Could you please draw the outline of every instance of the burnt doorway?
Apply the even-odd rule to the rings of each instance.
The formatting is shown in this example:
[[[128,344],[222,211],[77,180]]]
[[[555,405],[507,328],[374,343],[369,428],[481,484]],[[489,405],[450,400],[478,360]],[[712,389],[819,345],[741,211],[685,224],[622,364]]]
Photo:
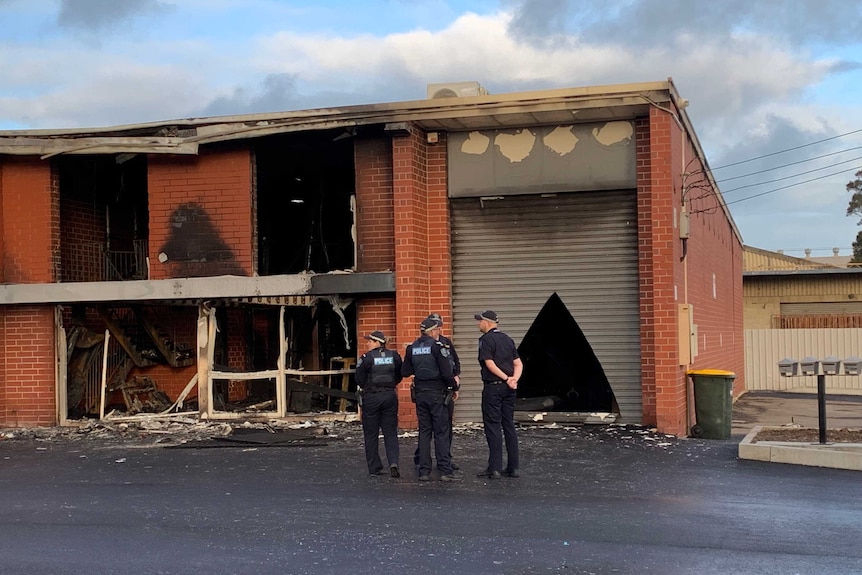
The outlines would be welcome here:
[[[293,274],[308,271],[322,272],[354,268],[353,211],[355,181],[353,136],[343,130],[282,135],[261,140],[255,148],[258,225],[258,267],[260,275]]]

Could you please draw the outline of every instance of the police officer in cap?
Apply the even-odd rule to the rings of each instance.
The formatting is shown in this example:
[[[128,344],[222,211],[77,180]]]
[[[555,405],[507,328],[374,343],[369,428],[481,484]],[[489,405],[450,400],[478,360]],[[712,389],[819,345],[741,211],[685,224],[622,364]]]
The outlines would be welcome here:
[[[363,336],[369,343],[369,351],[362,355],[357,363],[355,377],[361,400],[365,453],[368,470],[371,476],[383,474],[384,470],[380,457],[378,435],[382,429],[390,476],[394,478],[400,477],[398,466],[399,456],[399,447],[397,435],[398,419],[398,402],[396,386],[401,380],[402,359],[397,352],[386,348],[387,337],[380,331],[372,331],[369,335]]]
[[[445,348],[437,344],[440,330],[437,321],[427,318],[420,323],[421,336],[407,348],[401,374],[405,377],[414,376],[414,380],[417,416],[419,421],[419,481],[429,481],[431,469],[431,440],[433,436],[438,469],[441,481],[455,481],[461,478],[453,474],[449,454],[449,446],[451,429],[448,414],[448,409],[445,403],[449,387],[457,391],[458,385],[455,381]]]
[[[451,340],[442,334],[443,319],[441,315],[437,313],[431,313],[427,319],[435,321],[440,329],[440,333],[437,339],[437,344],[443,348],[451,367],[456,383],[460,385],[461,364],[457,353]],[[453,471],[459,470],[459,466],[452,461],[451,449],[451,445],[454,434],[451,430],[454,422],[454,415],[455,403],[458,398],[458,392],[450,388],[447,404],[450,426],[450,436],[449,451],[450,463]],[[418,471],[419,465],[419,447],[417,446],[414,455],[414,465]]]
[[[518,439],[514,421],[514,411],[518,381],[522,373],[523,365],[513,340],[497,328],[498,315],[493,310],[486,310],[479,314],[475,314],[479,329],[484,334],[480,337],[478,358],[483,382],[482,403],[482,411],[484,430],[489,449],[488,467],[476,476],[496,479],[504,475],[511,477],[519,477],[519,464]],[[507,467],[503,470],[502,459],[502,450],[504,437],[507,454]]]

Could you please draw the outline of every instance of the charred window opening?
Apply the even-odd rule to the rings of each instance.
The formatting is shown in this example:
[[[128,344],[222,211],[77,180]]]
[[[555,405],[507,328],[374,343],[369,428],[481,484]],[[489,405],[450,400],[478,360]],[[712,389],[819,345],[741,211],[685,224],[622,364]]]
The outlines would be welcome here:
[[[259,257],[258,268],[261,275],[291,274],[306,271],[325,272],[354,267],[353,217],[352,202],[355,184],[353,138],[340,138],[341,131],[324,131],[273,137],[262,140],[255,149],[256,162]]]
[[[147,172],[146,156],[141,155],[118,155],[114,156],[63,156],[57,160],[60,193],[61,281],[106,281],[146,279],[148,275],[146,266],[148,229]]]
[[[518,350],[524,365],[524,371],[518,387],[518,409],[525,410],[588,412],[607,412],[618,411],[614,395],[604,371],[589,342],[577,323],[559,296],[555,292],[547,301],[526,333]]]
[[[309,307],[285,307],[284,330],[286,344],[285,368],[306,371],[306,376],[294,373],[287,376],[286,411],[294,413],[317,411],[355,411],[355,382],[351,374],[321,375],[314,372],[345,368],[356,355],[355,329],[344,330],[344,326],[355,326],[355,306],[351,305],[344,310],[343,319],[328,302],[320,301]],[[213,407],[216,412],[237,413],[275,411],[277,398],[276,378],[271,376],[251,379],[230,378],[231,373],[268,371],[277,368],[279,355],[280,311],[278,307],[263,305],[236,307],[217,307],[214,312],[218,326],[215,342],[212,370],[220,375],[213,380]]]
[[[66,334],[66,391],[67,417],[74,419],[85,417],[100,417],[102,413],[117,412],[127,414],[164,411],[168,409],[196,372],[195,333],[196,307],[129,304],[87,306],[79,305],[64,309],[63,324]],[[102,379],[105,390],[102,404]]]
[[[63,328],[66,334],[66,412],[69,419],[115,415],[158,414],[167,410],[198,412],[206,405],[198,396],[200,388],[195,382],[198,371],[197,345],[199,310],[197,305],[124,304],[80,305],[62,308]],[[326,299],[309,306],[285,306],[283,331],[286,345],[285,367],[293,372],[287,375],[284,411],[296,413],[315,411],[356,411],[353,373],[320,374],[329,370],[352,371],[356,358],[355,304],[345,305],[341,313]],[[224,301],[211,303],[216,323],[212,360],[209,371],[220,374],[212,377],[212,411],[246,417],[275,411],[279,400],[274,371],[279,367],[281,306]]]

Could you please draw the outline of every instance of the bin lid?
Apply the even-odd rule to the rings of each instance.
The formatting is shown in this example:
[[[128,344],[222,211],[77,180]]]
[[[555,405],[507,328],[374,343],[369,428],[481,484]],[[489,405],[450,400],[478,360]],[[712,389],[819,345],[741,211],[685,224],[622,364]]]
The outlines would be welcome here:
[[[699,370],[691,370],[687,371],[687,375],[713,376],[736,377],[736,374],[733,372],[723,370],[713,369],[703,369]]]

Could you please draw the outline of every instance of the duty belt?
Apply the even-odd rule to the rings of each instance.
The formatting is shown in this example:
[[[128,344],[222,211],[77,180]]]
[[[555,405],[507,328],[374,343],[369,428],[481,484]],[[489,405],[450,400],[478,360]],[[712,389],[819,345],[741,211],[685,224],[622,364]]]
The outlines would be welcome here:
[[[483,383],[486,385],[492,385],[506,383],[505,381],[497,379],[498,380],[492,380],[484,381]]]
[[[374,393],[381,392],[394,391],[395,389],[394,387],[372,386],[364,389],[364,393]]]

